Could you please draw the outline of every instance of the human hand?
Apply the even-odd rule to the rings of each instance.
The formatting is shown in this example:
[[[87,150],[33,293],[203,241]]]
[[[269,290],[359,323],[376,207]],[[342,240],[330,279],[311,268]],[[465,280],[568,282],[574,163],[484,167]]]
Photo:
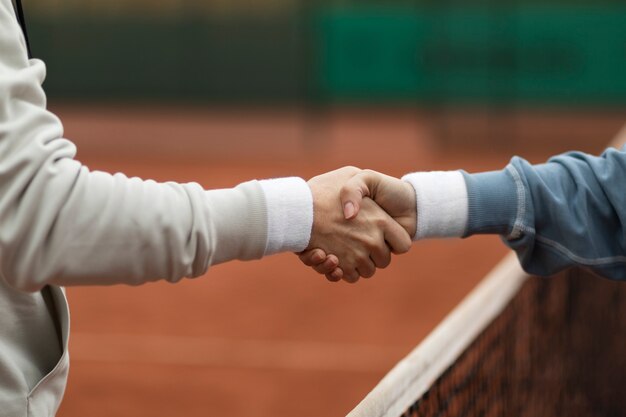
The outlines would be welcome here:
[[[300,255],[305,264],[313,266],[317,271],[325,274],[329,280],[336,281],[342,278],[349,282],[356,282],[360,276],[370,277],[374,274],[377,267],[384,268],[390,263],[392,253],[405,253],[410,249],[411,238],[405,229],[363,192],[359,193],[360,198],[356,198],[346,191],[361,189],[361,182],[369,183],[373,179],[369,176],[361,178],[362,171],[353,167],[346,167],[313,178],[308,182],[313,195],[314,205],[314,219],[312,235],[308,249]],[[348,199],[352,202],[354,208],[349,219],[345,218],[343,208]],[[376,189],[380,188],[377,184],[373,183]]]
[[[349,170],[354,173],[341,188],[340,195],[341,205],[346,219],[355,219],[360,211],[365,197],[371,198],[405,229],[411,237],[415,235],[417,219],[415,193],[413,186],[399,179],[371,170]],[[312,266],[318,273],[325,274],[329,280],[336,281],[340,279],[343,273],[339,265],[337,257],[333,255],[326,255],[325,251],[320,248],[317,248],[300,253],[300,260],[307,265]]]
[[[341,189],[340,196],[345,218],[350,219],[355,218],[360,210],[362,200],[367,196],[373,200],[406,230],[411,237],[415,236],[417,223],[416,202],[416,193],[412,185],[397,178],[371,170],[362,170],[347,181]]]

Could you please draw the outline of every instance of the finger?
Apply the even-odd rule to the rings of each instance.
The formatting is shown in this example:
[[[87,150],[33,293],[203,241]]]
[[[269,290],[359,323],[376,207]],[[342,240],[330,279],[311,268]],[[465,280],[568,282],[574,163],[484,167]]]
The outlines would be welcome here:
[[[385,240],[389,245],[393,253],[400,254],[408,252],[411,246],[412,241],[409,235],[405,229],[392,219],[390,218],[386,223],[383,231]]]
[[[324,275],[333,272],[337,267],[339,263],[337,257],[333,255],[329,255],[324,261],[324,262],[318,265],[314,266],[313,267],[314,270],[319,273]]]
[[[391,251],[387,243],[385,243],[374,248],[373,248],[370,256],[372,260],[377,268],[386,268],[391,262]]]
[[[361,204],[363,198],[371,195],[371,188],[375,182],[375,177],[368,172],[361,172],[348,180],[343,186],[340,191],[340,198],[344,213],[344,218],[349,219],[354,218],[359,212]]]
[[[326,274],[326,278],[330,281],[333,282],[337,282],[341,280],[343,276],[343,272],[341,268],[335,268],[335,270],[330,273]]]
[[[357,270],[358,274],[363,277],[365,278],[369,278],[373,276],[374,275],[376,271],[376,267],[373,261],[368,257],[369,258],[363,259],[361,260],[358,265]]]
[[[349,271],[343,271],[342,281],[343,280],[349,283],[355,283],[359,280],[360,276],[360,275],[356,270],[353,270]]]
[[[311,249],[298,254],[299,258],[305,265],[310,266],[315,266],[320,264],[324,262],[327,258],[326,253],[321,249]]]

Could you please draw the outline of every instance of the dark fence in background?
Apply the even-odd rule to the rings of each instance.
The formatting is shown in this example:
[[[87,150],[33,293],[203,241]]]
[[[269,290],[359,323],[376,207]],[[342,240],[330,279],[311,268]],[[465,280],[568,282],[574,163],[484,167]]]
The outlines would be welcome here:
[[[139,14],[58,13],[53,17],[39,11],[29,15],[34,53],[48,63],[47,91],[52,97],[97,100],[137,99],[215,102],[352,103],[417,103],[421,104],[456,103],[482,104],[497,103],[618,106],[626,104],[626,5],[579,3],[469,5],[465,3],[376,2],[361,4],[299,3],[281,13],[216,16],[198,13],[144,17]]]
[[[44,59],[48,65],[47,92],[54,97],[98,99],[165,99],[226,101],[257,100],[294,100],[301,96],[302,85],[301,52],[299,46],[301,35],[293,21],[288,18],[220,20],[201,18],[146,20],[136,18],[114,17],[103,18],[76,16],[65,16],[52,20],[32,18],[32,41],[35,55]]]

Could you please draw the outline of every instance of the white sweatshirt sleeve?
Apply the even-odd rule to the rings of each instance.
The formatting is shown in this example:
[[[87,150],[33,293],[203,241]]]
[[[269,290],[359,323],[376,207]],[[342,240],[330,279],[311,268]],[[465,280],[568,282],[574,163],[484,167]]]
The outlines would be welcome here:
[[[24,41],[9,0],[0,0],[0,277],[21,290],[35,291],[46,285],[137,284],[160,279],[171,281],[202,275],[210,265],[234,259],[256,259],[273,252],[302,250],[308,245],[313,217],[311,192],[303,180],[294,179],[246,182],[233,189],[206,191],[196,184],[159,183],[100,172],[93,172],[75,160],[76,147],[64,137],[61,121],[46,109],[46,98],[41,85],[45,77],[45,65],[41,60],[27,60]]]

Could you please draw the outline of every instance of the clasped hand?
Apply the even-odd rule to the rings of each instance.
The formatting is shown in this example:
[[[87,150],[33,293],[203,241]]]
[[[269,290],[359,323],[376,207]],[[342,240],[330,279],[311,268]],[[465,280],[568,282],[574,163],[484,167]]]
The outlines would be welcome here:
[[[385,268],[391,263],[391,253],[398,254],[406,253],[411,247],[411,237],[415,235],[417,218],[416,211],[415,191],[411,185],[398,179],[370,170],[363,170],[353,167],[346,167],[315,177],[308,181],[313,196],[314,214],[312,233],[308,248],[298,255],[302,262],[324,275],[331,281],[338,281],[342,279],[348,282],[356,282],[361,277],[368,278],[374,275],[377,268]]]

